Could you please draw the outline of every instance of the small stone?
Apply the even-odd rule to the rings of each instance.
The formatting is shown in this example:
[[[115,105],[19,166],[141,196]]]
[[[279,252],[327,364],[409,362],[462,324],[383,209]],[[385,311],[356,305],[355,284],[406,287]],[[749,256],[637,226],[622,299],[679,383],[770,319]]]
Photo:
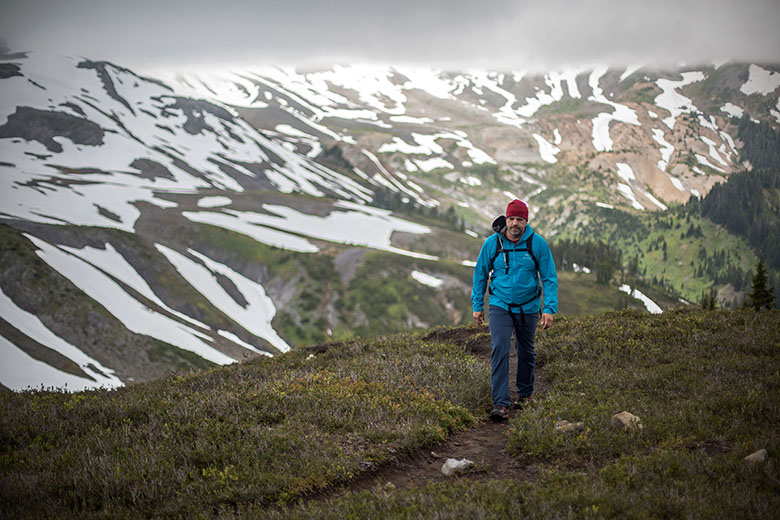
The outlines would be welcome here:
[[[573,423],[566,420],[560,420],[555,425],[555,430],[561,433],[578,432],[584,430],[584,422],[579,422]]]
[[[388,491],[395,490],[396,488],[396,487],[393,483],[388,481],[385,485],[384,488],[384,490]]]
[[[632,414],[626,411],[623,411],[613,416],[611,421],[613,426],[623,429],[630,430],[642,430],[643,426],[639,417]]]
[[[450,476],[456,473],[461,472],[467,468],[474,464],[471,460],[463,459],[459,460],[450,458],[449,457],[442,467],[441,472],[446,476]]]
[[[312,354],[309,354],[307,358],[305,359],[310,360],[316,357],[315,356],[312,352]]]
[[[436,459],[440,459],[441,457],[440,455],[433,451],[431,451],[430,454],[432,458]]]
[[[751,463],[762,463],[766,461],[768,457],[768,453],[766,449],[761,449],[747,456],[744,460]]]

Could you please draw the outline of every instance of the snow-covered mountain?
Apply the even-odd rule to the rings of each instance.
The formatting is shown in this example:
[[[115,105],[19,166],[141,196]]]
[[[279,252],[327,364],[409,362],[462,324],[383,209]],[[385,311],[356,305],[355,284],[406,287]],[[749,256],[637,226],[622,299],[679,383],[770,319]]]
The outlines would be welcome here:
[[[594,203],[653,210],[703,194],[741,166],[736,138],[736,122],[742,115],[780,125],[780,72],[776,66],[724,64],[717,66],[681,68],[675,71],[658,71],[638,66],[625,69],[565,70],[538,76],[517,72],[470,71],[459,73],[422,69],[369,66],[335,67],[331,70],[304,72],[275,68],[157,73],[179,92],[230,104],[253,125],[286,137],[302,152],[314,158],[322,154],[322,146],[337,143],[352,169],[369,174],[372,181],[426,204],[425,194],[439,193],[436,203],[466,205],[489,219],[505,202],[505,191],[533,200],[538,209],[551,204],[541,194],[551,181],[572,184],[563,171],[568,165],[605,176],[584,199]],[[462,190],[457,187],[481,185],[484,166],[497,166],[515,174],[507,179],[510,189],[491,196],[483,190]],[[584,200],[579,185],[567,201]]]
[[[8,57],[1,66],[3,97],[0,131],[1,213],[5,227],[1,312],[3,360],[0,383],[12,389],[41,384],[76,388],[109,385],[156,376],[185,361],[178,359],[181,350],[213,363],[229,363],[246,355],[271,354],[289,349],[289,344],[271,326],[277,308],[259,280],[270,279],[263,265],[230,266],[231,254],[176,235],[181,226],[205,225],[239,234],[259,244],[299,253],[319,253],[322,243],[352,244],[419,258],[436,258],[390,245],[393,232],[428,233],[430,228],[390,216],[391,212],[367,206],[373,191],[350,178],[320,165],[252,127],[224,106],[175,95],[169,87],[111,64],[72,58],[21,54]],[[77,309],[62,309],[44,293],[54,285],[83,294],[77,305],[87,316],[79,320]],[[97,342],[129,334],[126,347],[140,349],[130,356]],[[273,197],[295,192],[298,204],[280,204]],[[35,269],[17,248],[34,251]],[[44,263],[49,284],[36,283]],[[161,342],[168,353],[155,361]],[[171,293],[176,290],[190,294],[182,299]]]
[[[779,126],[780,71],[775,66],[732,64],[664,72],[644,68],[559,71],[540,76],[482,71],[450,72],[422,69],[358,66],[306,72],[275,68],[151,73],[153,80],[112,64],[62,56],[14,54],[0,60],[0,183],[0,264],[3,274],[0,284],[0,385],[14,389],[45,385],[74,389],[123,384],[162,376],[171,369],[224,364],[250,356],[277,354],[295,344],[376,331],[457,323],[469,317],[470,263],[490,222],[514,196],[530,201],[534,224],[548,235],[587,222],[587,209],[596,205],[633,211],[657,210],[705,192],[741,167],[736,122],[742,115]],[[465,221],[465,235],[454,219]]]

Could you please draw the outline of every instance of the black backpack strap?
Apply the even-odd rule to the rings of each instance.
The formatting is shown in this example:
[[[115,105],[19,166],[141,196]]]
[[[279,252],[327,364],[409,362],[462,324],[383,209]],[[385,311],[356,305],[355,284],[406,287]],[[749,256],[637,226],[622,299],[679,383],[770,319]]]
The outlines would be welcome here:
[[[509,270],[509,252],[510,250],[505,249],[503,246],[503,241],[502,243],[502,247],[501,251],[504,253],[505,267],[505,274],[508,274]]]
[[[533,252],[532,247],[533,238],[535,233],[533,233],[525,240],[526,248],[524,249],[512,249],[510,250],[504,249],[500,234],[498,238],[495,252],[491,258],[489,265],[489,271],[493,271],[493,265],[496,257],[502,252],[505,254],[506,273],[508,274],[509,265],[508,254],[511,251],[516,251],[518,252],[527,251],[533,260],[535,267],[534,275],[536,276],[539,283],[536,294],[531,298],[523,303],[517,304],[514,303],[508,304],[510,314],[512,313],[511,308],[514,307],[520,307],[520,313],[523,314],[522,307],[523,306],[540,297],[542,293],[541,284],[539,281],[539,263]],[[493,294],[491,282],[488,287],[489,294]]]
[[[503,250],[503,242],[500,235],[498,235],[496,243],[496,248],[493,254],[490,259],[488,272],[493,271],[494,262],[497,257]]]
[[[496,249],[489,262],[489,267],[488,272],[493,271],[494,262],[496,258],[500,253],[504,253],[506,269],[505,267],[505,273],[508,274],[509,266],[509,253],[517,251],[518,252],[527,251],[531,257],[534,263],[536,272],[539,272],[539,263],[532,250],[532,243],[535,233],[531,233],[526,241],[526,247],[523,249],[505,249],[503,245],[502,237],[499,235],[496,242]]]
[[[535,233],[532,233],[528,238],[526,241],[526,248],[534,263],[536,272],[539,272],[539,265],[538,261],[533,252],[532,247],[532,240]]]

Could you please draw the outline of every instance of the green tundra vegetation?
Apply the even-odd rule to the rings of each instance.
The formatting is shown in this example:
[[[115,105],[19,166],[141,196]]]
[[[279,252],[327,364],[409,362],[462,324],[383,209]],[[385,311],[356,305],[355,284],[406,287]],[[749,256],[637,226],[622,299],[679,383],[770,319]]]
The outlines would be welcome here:
[[[432,448],[455,431],[478,427],[490,407],[489,361],[472,348],[475,342],[487,341],[487,327],[452,329],[459,334],[405,334],[319,345],[281,355],[200,371],[180,372],[156,381],[118,389],[73,393],[37,391],[0,394],[0,515],[4,518],[433,518],[775,518],[780,508],[780,431],[780,311],[708,311],[688,309],[653,315],[629,310],[588,316],[560,317],[554,327],[537,335],[538,369],[547,385],[522,412],[513,413],[505,455],[523,462],[515,479],[493,480],[483,466],[452,480],[405,489],[350,492],[329,496],[328,491],[389,462],[397,454]],[[611,416],[625,410],[640,417],[643,428],[632,432],[614,428]],[[553,428],[558,420],[583,421],[583,431],[563,435]],[[766,462],[751,463],[743,459],[763,447],[769,456]]]

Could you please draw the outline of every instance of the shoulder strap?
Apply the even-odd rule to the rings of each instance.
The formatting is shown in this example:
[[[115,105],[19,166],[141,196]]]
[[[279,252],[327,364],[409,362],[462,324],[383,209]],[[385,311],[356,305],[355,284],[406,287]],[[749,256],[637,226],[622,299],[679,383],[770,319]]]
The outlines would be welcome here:
[[[498,234],[496,242],[496,248],[493,254],[490,259],[488,272],[492,272],[495,260],[499,254],[503,251],[503,243],[502,238]]]
[[[532,247],[533,238],[535,233],[533,231],[526,240],[524,249],[504,249],[502,240],[500,234],[498,237],[495,251],[490,260],[489,267],[489,271],[493,271],[493,265],[496,257],[503,252],[505,256],[506,270],[507,275],[509,268],[508,253],[516,251],[527,251],[533,260],[535,267],[534,275],[537,276],[537,281],[538,285],[537,290],[533,297],[522,303],[508,303],[511,314],[511,307],[519,307],[522,314],[522,306],[527,304],[540,297],[542,293],[541,283],[538,278],[539,274],[539,263],[533,252]],[[488,288],[490,294],[493,294],[492,281]]]
[[[538,261],[533,252],[532,247],[532,240],[535,233],[533,233],[527,238],[526,243],[527,250],[533,261],[535,265],[535,269],[538,273],[539,269],[539,265]]]
[[[489,272],[493,270],[494,261],[500,253],[504,253],[505,258],[506,272],[508,275],[509,265],[508,253],[516,251],[527,251],[531,257],[534,263],[536,272],[539,272],[539,263],[533,252],[532,247],[533,238],[535,234],[533,231],[525,241],[526,247],[523,249],[504,249],[502,237],[499,235],[496,242],[496,249],[489,262]]]

